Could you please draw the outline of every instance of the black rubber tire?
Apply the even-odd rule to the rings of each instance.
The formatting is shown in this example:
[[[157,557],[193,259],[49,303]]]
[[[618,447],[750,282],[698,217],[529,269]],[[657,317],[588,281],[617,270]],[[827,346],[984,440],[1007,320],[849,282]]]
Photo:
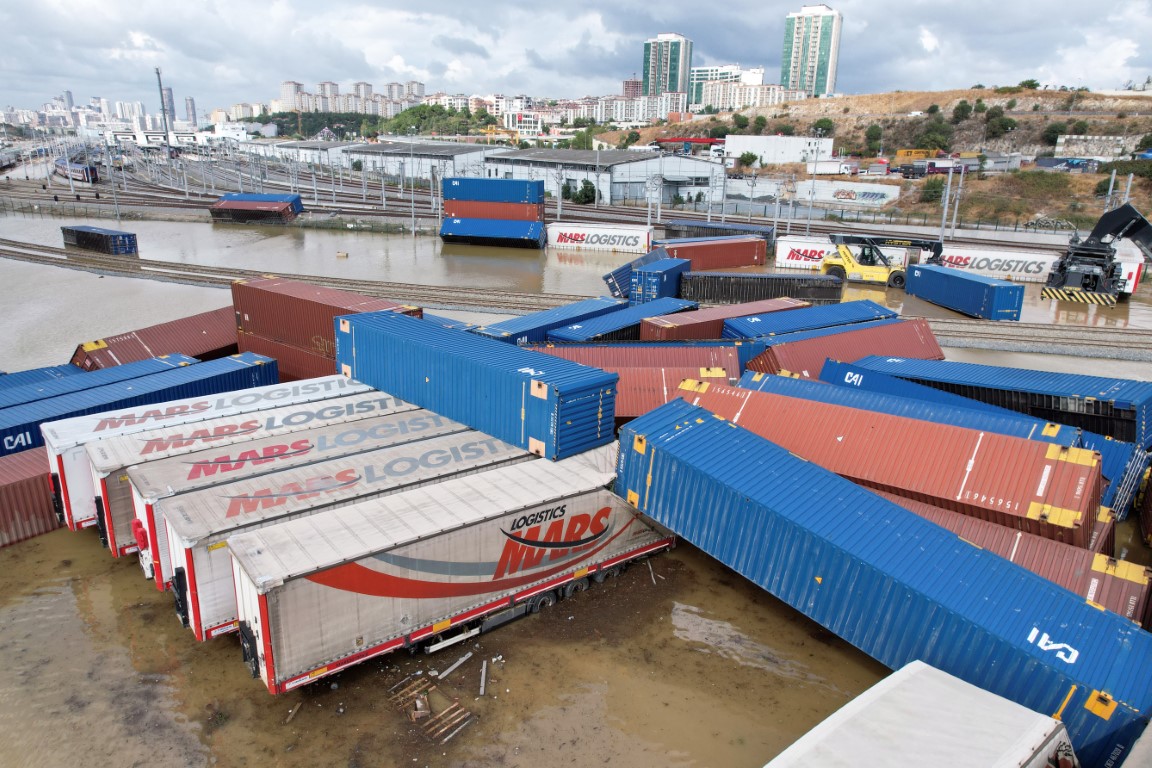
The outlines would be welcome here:
[[[573,580],[564,585],[563,590],[563,595],[565,599],[570,599],[580,592],[586,591],[589,586],[589,581],[586,577]]]
[[[846,278],[845,270],[839,266],[830,266],[825,273],[829,276],[836,277],[842,280]]]
[[[887,285],[890,287],[901,289],[905,288],[906,280],[905,272],[900,271],[890,273]]]
[[[556,595],[552,592],[546,592],[529,599],[528,608],[529,613],[535,614],[540,612],[542,608],[549,608],[555,605],[557,601]]]

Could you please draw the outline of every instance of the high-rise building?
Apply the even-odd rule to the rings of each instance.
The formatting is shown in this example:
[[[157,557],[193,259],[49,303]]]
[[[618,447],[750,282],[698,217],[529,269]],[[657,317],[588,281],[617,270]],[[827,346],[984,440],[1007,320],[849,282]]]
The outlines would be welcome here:
[[[185,102],[185,107],[186,119],[195,129],[198,125],[195,102],[192,97],[186,97]]]
[[[353,84],[353,92],[355,96],[361,99],[371,99],[373,94],[373,88],[370,83],[363,81],[359,81]]]
[[[330,81],[326,81],[318,83],[318,95],[323,97],[332,98],[339,95],[339,87],[337,83]]]
[[[162,87],[161,96],[162,94],[162,109],[169,129],[172,129],[175,118],[175,112],[173,92],[170,87]]]
[[[743,69],[738,65],[708,66],[695,66],[690,69],[689,104],[704,106],[710,104],[703,98],[704,82],[719,82],[736,83],[744,85],[764,85],[765,71],[763,67]]]
[[[842,14],[823,4],[802,6],[801,11],[788,14],[785,25],[780,84],[787,88],[806,91],[809,95],[818,96],[834,93],[842,22]]]
[[[623,88],[622,93],[625,98],[637,98],[643,96],[644,80],[633,77],[632,79],[625,79],[622,84]]]
[[[667,92],[688,92],[692,53],[692,42],[684,36],[673,33],[661,33],[655,38],[647,40],[644,45],[643,78],[643,96],[655,96]]]
[[[412,99],[421,99],[425,94],[425,87],[424,83],[417,81],[409,81],[405,83],[405,97]]]
[[[280,101],[281,109],[285,111],[293,111],[299,109],[298,97],[302,93],[303,85],[295,81],[282,81],[280,88]]]
[[[62,95],[63,97],[64,109],[71,111],[74,106],[73,96],[71,90],[65,90]]]

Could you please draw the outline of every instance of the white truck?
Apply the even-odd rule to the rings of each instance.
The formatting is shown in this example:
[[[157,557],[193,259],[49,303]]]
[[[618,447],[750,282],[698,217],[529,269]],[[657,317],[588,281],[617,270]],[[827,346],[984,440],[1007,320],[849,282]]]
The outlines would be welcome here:
[[[232,555],[243,660],[272,694],[283,693],[382,654],[403,648],[433,651],[461,642],[528,613],[534,613],[618,573],[627,562],[672,546],[674,539],[605,488],[613,476],[578,455],[558,462],[533,461],[497,469],[231,536],[226,544]]]

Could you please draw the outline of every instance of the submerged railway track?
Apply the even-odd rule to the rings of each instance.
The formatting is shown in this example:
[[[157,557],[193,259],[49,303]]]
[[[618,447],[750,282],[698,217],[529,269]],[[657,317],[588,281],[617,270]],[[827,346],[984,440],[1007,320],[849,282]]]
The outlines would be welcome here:
[[[1026,323],[1001,323],[960,318],[926,318],[942,346],[1010,351],[1065,354],[1083,357],[1152,362],[1152,330],[1126,328]],[[259,270],[158,261],[32,244],[0,238],[0,257],[29,263],[73,269],[111,276],[141,278],[226,289],[235,280],[265,276],[265,272]],[[316,275],[290,275],[295,278],[325,286],[434,309],[449,309],[523,314],[552,308],[586,298],[581,295],[512,292],[489,288],[466,288],[372,281]]]

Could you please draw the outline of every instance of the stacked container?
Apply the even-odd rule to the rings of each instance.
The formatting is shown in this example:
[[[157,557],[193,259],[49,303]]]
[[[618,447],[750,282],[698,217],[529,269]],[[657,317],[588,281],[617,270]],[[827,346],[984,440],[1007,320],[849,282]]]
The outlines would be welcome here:
[[[49,381],[82,374],[82,371],[71,365],[57,365],[6,373],[0,377],[0,389],[22,386],[26,384]]]
[[[688,259],[674,258],[666,258],[641,266],[633,271],[631,279],[632,283],[629,295],[629,302],[634,305],[650,302],[660,298],[675,298],[679,293],[679,284],[681,276],[692,266]]]
[[[896,318],[898,313],[867,300],[806,308],[795,312],[755,314],[729,319],[723,323],[723,338],[749,338],[781,335],[803,331],[842,326],[877,320]]]
[[[544,227],[545,198],[543,181],[450,177],[443,180],[444,219],[439,233],[444,242],[483,245],[543,248],[547,237]]]
[[[266,277],[235,281],[232,285],[233,304],[239,349],[273,357],[280,361],[281,381],[288,381],[330,375],[336,372],[334,332],[334,317],[361,312],[391,311],[420,316],[421,308],[401,305],[391,301],[284,278]]]
[[[74,376],[37,383],[0,389],[0,410],[37,401],[66,395],[106,385],[130,380],[194,364],[200,362],[194,358],[178,354],[154,358],[150,358],[110,369],[94,371],[81,376]]]
[[[391,312],[340,317],[336,337],[338,362],[343,374],[549,459],[559,459],[611,442],[614,436],[614,401],[617,377],[609,373],[472,334],[448,329]]]
[[[916,265],[907,271],[906,293],[937,305],[974,317],[991,320],[1019,320],[1024,296],[1024,285],[942,266]]]
[[[685,238],[659,241],[659,245],[663,247],[671,256],[690,260],[692,271],[716,270],[750,266],[763,266],[766,262],[767,241],[763,237],[751,236],[709,237]]]
[[[681,297],[702,303],[715,304],[730,304],[786,297],[808,301],[814,305],[840,303],[844,284],[839,278],[826,275],[808,275],[798,276],[779,274],[745,273],[688,272],[681,279]]]
[[[770,244],[774,239],[774,227],[770,225],[763,225],[735,222],[711,222],[691,219],[687,220],[674,219],[666,221],[664,227],[669,236],[687,238],[734,235],[744,236],[751,235],[762,238]]]
[[[787,298],[781,298],[741,304],[733,304],[677,313],[672,315],[645,319],[641,324],[640,337],[641,341],[657,341],[722,338],[725,320],[749,315],[772,313],[812,306],[808,302]]]
[[[233,308],[228,306],[215,310],[81,344],[76,349],[70,361],[73,365],[85,370],[108,368],[156,356],[180,352],[201,360],[211,360],[237,353],[237,339]]]

